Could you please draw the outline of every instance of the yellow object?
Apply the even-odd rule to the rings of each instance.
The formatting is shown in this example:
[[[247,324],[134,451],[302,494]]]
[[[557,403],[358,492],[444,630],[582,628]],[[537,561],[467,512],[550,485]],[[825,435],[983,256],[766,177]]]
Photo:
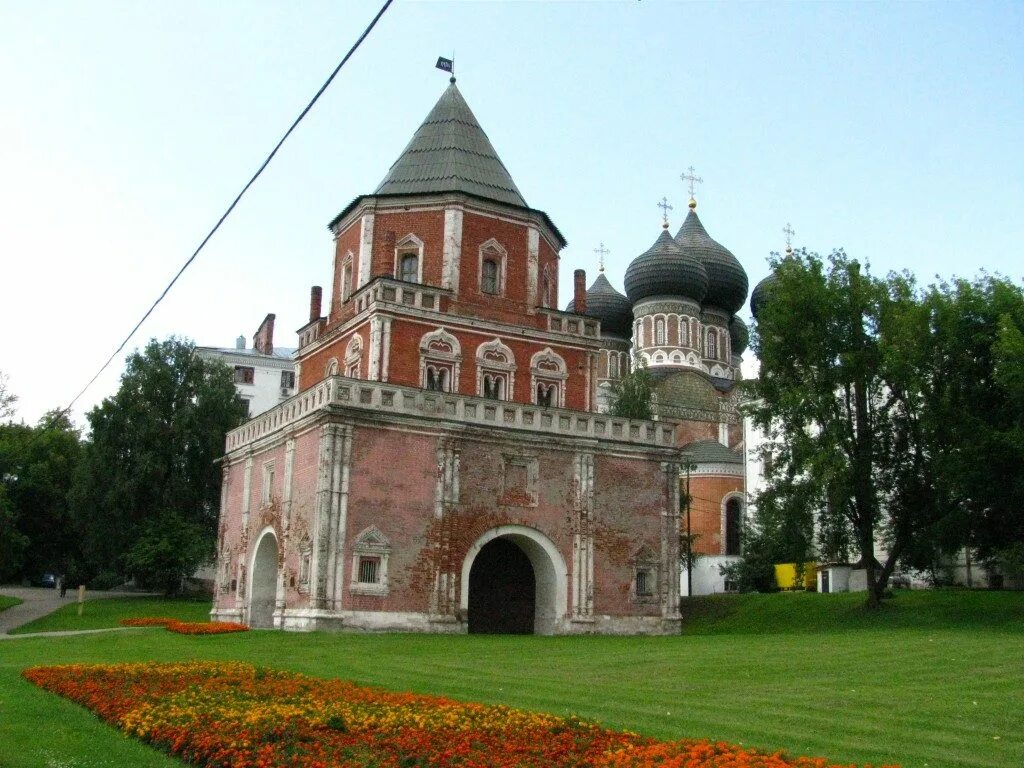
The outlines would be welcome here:
[[[808,589],[812,590],[816,588],[816,563],[812,561],[803,563],[803,584],[797,584],[797,563],[774,564],[776,585],[781,589],[786,590]]]

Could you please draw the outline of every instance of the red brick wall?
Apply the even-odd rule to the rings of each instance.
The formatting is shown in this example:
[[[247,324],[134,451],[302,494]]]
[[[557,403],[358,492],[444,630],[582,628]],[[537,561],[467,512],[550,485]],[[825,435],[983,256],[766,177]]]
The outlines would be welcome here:
[[[729,494],[743,492],[743,477],[703,477],[691,477],[691,489],[692,499],[690,527],[692,532],[699,535],[695,543],[695,551],[704,554],[724,554],[724,542],[722,536],[722,501]],[[685,518],[681,524],[685,530]],[[683,489],[685,493],[685,480],[683,480]]]
[[[326,372],[329,361],[334,357],[338,360],[338,375],[345,375],[345,354],[347,346],[353,335],[360,335],[362,339],[362,355],[360,363],[360,378],[366,378],[368,369],[369,347],[369,322],[364,322],[351,331],[339,337],[310,355],[301,359],[301,367],[298,385],[298,391],[307,389],[322,381],[326,376]]]
[[[442,268],[444,233],[444,210],[439,210],[423,211],[379,212],[375,215],[372,252],[372,277],[384,275],[397,278],[395,263],[395,244],[412,233],[424,243],[422,261],[422,283],[439,287],[442,282]]]

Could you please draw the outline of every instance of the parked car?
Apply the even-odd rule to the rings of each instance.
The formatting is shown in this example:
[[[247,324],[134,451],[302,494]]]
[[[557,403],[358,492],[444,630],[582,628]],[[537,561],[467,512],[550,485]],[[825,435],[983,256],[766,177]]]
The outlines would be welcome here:
[[[43,573],[40,577],[37,583],[38,586],[51,588],[55,588],[57,585],[57,576],[52,573]]]

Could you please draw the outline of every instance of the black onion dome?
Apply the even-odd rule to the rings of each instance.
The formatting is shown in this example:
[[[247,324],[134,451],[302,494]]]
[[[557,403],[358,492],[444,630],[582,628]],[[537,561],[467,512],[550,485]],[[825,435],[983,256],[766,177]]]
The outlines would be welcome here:
[[[629,337],[632,333],[633,314],[631,302],[613,287],[604,274],[600,273],[598,277],[586,292],[586,315],[601,320],[602,333]],[[570,301],[566,307],[567,312],[573,311],[574,302]]]
[[[751,312],[756,321],[759,312],[764,303],[776,280],[776,276],[773,272],[759,282],[754,288],[751,294],[750,301]]]
[[[703,300],[708,289],[708,272],[700,261],[686,253],[664,228],[652,247],[632,261],[625,274],[624,283],[629,301],[634,304],[649,296],[680,296],[699,303]]]
[[[691,209],[675,238],[685,253],[701,262],[707,270],[709,281],[704,303],[734,313],[743,307],[747,297],[748,287],[748,278],[743,268],[735,256],[726,248],[711,238],[707,233],[694,210]]]
[[[747,349],[749,342],[749,332],[746,323],[737,316],[733,316],[730,321],[729,326],[729,331],[731,342],[731,350],[733,355],[739,356]]]

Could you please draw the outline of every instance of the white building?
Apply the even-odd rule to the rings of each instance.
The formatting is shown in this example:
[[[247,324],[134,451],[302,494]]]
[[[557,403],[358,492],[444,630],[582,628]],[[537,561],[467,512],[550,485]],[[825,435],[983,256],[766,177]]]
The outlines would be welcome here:
[[[295,394],[295,348],[274,348],[273,338],[275,314],[268,314],[253,337],[253,348],[247,348],[245,336],[239,336],[234,348],[206,347],[198,346],[195,351],[203,358],[222,362],[234,370],[234,379],[237,391],[247,405],[247,415],[252,416],[266,411]]]

